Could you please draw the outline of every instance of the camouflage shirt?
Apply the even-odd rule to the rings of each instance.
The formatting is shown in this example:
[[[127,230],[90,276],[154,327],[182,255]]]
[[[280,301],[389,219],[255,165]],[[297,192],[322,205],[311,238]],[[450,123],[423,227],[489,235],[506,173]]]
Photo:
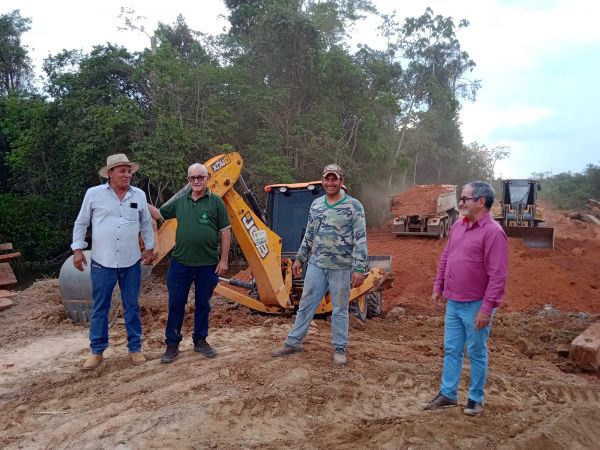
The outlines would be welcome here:
[[[296,257],[303,263],[307,261],[319,267],[329,269],[346,269],[351,268],[357,272],[365,272],[367,264],[367,247],[365,217],[363,206],[360,202],[346,194],[343,199],[333,205],[329,205],[326,201],[326,195],[315,199],[310,207],[306,232]]]

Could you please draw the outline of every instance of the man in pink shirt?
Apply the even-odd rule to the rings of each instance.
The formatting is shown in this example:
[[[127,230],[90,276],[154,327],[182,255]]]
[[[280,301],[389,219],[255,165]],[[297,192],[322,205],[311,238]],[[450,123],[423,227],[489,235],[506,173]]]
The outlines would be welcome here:
[[[508,271],[508,241],[503,230],[490,214],[495,192],[487,182],[475,181],[464,186],[459,201],[459,208],[464,217],[453,224],[446,247],[440,259],[431,300],[441,305],[447,298],[445,322],[444,349],[444,364],[440,392],[423,408],[429,410],[457,406],[459,380],[461,375],[465,345],[470,363],[470,386],[468,400],[463,412],[469,415],[478,415],[482,410],[488,362],[487,343],[494,311],[502,302]]]

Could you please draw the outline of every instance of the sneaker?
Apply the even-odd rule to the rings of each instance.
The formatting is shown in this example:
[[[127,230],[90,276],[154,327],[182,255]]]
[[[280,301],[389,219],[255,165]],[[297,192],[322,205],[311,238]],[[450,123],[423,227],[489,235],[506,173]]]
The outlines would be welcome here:
[[[133,365],[139,365],[147,361],[145,357],[141,351],[137,351],[139,352],[129,352],[129,356],[131,361]]]
[[[87,358],[83,365],[83,369],[86,370],[92,370],[96,369],[103,359],[103,354],[90,354]]]
[[[473,416],[477,415],[481,413],[483,408],[481,403],[478,403],[470,399],[468,399],[468,401],[464,409],[463,408],[463,413],[468,415]]]
[[[334,353],[333,354],[333,360],[336,365],[345,365],[347,364],[347,360],[346,353],[344,349],[335,349]]]
[[[454,407],[458,405],[457,400],[452,400],[444,396],[439,392],[436,397],[424,406],[423,410],[435,410],[443,408]]]
[[[167,346],[166,350],[162,357],[161,358],[161,363],[167,364],[173,362],[176,358],[179,352],[178,350],[178,346]]]
[[[194,342],[194,351],[203,354],[205,357],[210,358],[214,358],[217,354],[215,350],[209,345],[205,338],[202,338],[197,341]]]
[[[295,353],[302,352],[303,350],[301,346],[291,346],[287,344],[284,344],[284,346],[272,352],[272,357],[281,357],[290,355]]]

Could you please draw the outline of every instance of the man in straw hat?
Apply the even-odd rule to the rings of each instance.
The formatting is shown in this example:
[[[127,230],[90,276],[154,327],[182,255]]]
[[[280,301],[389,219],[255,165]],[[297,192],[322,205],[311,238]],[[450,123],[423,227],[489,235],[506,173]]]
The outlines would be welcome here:
[[[342,188],[344,178],[342,168],[336,164],[330,164],[325,167],[322,174],[322,182],[326,195],[315,199],[311,205],[305,234],[292,268],[294,277],[301,277],[302,267],[306,263],[306,271],[302,296],[294,325],[283,346],[272,353],[273,357],[287,356],[302,351],[302,343],[308,332],[312,318],[325,293],[329,291],[333,308],[332,315],[332,328],[333,362],[338,365],[345,365],[347,361],[346,348],[348,341],[348,308],[350,289],[360,286],[364,280],[364,275],[367,265],[367,245],[364,208],[360,202],[346,194]]]
[[[145,194],[142,190],[130,185],[132,176],[139,168],[139,164],[129,161],[125,154],[116,154],[107,157],[107,164],[98,171],[100,176],[109,179],[107,183],[87,189],[80,212],[74,224],[72,248],[74,252],[73,265],[81,272],[88,263],[83,251],[87,246],[85,239],[88,226],[92,225],[91,270],[92,292],[92,305],[89,334],[91,353],[83,365],[84,369],[95,369],[103,359],[103,352],[108,346],[108,317],[115,285],[119,283],[122,298],[130,359],[135,366],[146,361],[141,351],[142,328],[138,301],[141,277],[140,261],[142,257],[148,265],[153,259],[154,240],[152,224]],[[146,250],[141,254],[138,237],[140,229]]]

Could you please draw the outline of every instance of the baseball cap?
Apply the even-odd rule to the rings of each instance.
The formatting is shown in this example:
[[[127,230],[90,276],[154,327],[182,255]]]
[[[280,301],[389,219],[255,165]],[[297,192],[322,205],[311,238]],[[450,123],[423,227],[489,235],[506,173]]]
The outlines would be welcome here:
[[[329,164],[324,168],[322,176],[325,177],[329,174],[334,174],[339,178],[343,178],[343,172],[340,166],[336,164]]]

